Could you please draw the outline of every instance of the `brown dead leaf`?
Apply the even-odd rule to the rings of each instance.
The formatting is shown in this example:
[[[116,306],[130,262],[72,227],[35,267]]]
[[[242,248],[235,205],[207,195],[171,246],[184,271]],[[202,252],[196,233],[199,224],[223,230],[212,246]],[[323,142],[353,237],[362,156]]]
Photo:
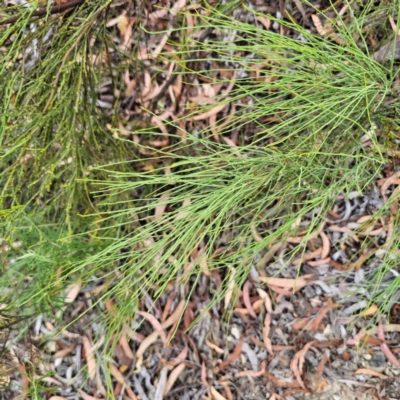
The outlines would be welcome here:
[[[66,292],[65,303],[72,303],[76,298],[81,288],[81,284],[79,283],[75,283],[70,285],[66,288]]]
[[[369,375],[381,378],[382,379],[388,379],[389,377],[383,374],[373,370],[366,368],[360,368],[355,371],[355,374]]]
[[[256,319],[257,318],[257,314],[254,311],[250,300],[249,291],[249,287],[250,283],[248,279],[244,284],[243,287],[243,293],[242,291],[243,301],[244,303],[246,308],[251,316]]]
[[[303,349],[296,353],[293,358],[290,364],[290,368],[293,373],[294,374],[299,385],[304,389],[306,389],[306,387],[302,379],[303,369],[304,364],[305,360],[305,356],[308,350],[312,345],[318,341],[311,341],[304,346]]]
[[[243,337],[235,347],[233,351],[228,357],[227,359],[219,364],[218,369],[220,371],[228,366],[233,362],[239,358],[241,354],[243,345]]]
[[[307,275],[300,276],[296,279],[284,278],[264,277],[260,277],[260,280],[269,286],[276,286],[282,288],[293,289],[294,287],[296,292],[308,284],[313,283],[312,277],[313,278],[315,277],[312,273]]]
[[[210,386],[210,390],[211,394],[213,397],[213,399],[218,400],[228,400],[223,396],[212,386]]]
[[[156,332],[158,332],[164,344],[165,345],[167,341],[166,334],[166,333],[159,321],[151,314],[147,312],[139,311],[136,313],[141,316],[147,320],[153,327]]]
[[[164,391],[164,396],[166,396],[172,388],[179,376],[184,370],[185,369],[185,365],[184,363],[181,363],[175,367],[170,374],[167,380]]]
[[[83,391],[84,390],[79,389],[78,392],[80,396],[84,400],[100,400],[96,397],[94,397],[90,395]]]
[[[393,365],[397,367],[400,367],[400,363],[395,356],[391,351],[386,342],[383,329],[382,323],[383,322],[379,321],[378,328],[378,337],[382,342],[380,345],[382,351]]]
[[[268,312],[267,311],[264,321],[263,335],[264,343],[266,348],[270,354],[273,354],[273,349],[271,340],[269,337],[270,330],[272,319],[272,315]]]
[[[123,386],[124,386],[126,392],[131,400],[138,400],[138,398],[132,390],[130,386],[126,384],[125,380],[122,374],[119,370],[113,363],[109,363],[108,366],[111,373],[116,380]]]

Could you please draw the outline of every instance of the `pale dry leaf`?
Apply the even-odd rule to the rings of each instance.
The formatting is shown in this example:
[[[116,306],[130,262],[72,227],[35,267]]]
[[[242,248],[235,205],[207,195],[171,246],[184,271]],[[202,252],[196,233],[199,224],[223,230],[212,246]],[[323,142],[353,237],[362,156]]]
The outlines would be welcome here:
[[[225,309],[228,309],[233,293],[234,290],[236,286],[235,279],[236,270],[231,266],[229,265],[228,267],[230,271],[229,282],[226,294],[224,299],[224,303]]]
[[[113,363],[109,363],[108,366],[110,371],[113,376],[117,381],[118,382],[123,385],[126,391],[126,392],[131,400],[138,400],[137,396],[135,394],[132,390],[130,386],[126,384],[125,380],[122,374],[119,370]]]
[[[320,232],[320,236],[322,240],[323,245],[322,246],[321,259],[324,259],[328,257],[330,253],[330,241],[327,235],[322,231]]]
[[[182,299],[174,311],[168,318],[168,319],[161,323],[162,328],[165,329],[166,329],[175,324],[181,317],[183,313],[185,306],[185,301],[183,300]]]
[[[124,332],[121,337],[119,341],[119,343],[125,354],[129,359],[133,360],[134,358],[134,354],[127,340],[127,335],[124,328]]]
[[[257,291],[260,297],[264,302],[265,307],[267,312],[272,314],[273,313],[274,313],[272,306],[272,302],[270,297],[267,292],[259,288],[257,288]]]
[[[309,284],[314,282],[311,280],[314,276],[312,273],[307,275],[300,276],[296,279],[286,278],[260,277],[260,280],[269,286],[276,286],[282,288],[293,289],[294,287],[296,291]]]
[[[216,345],[212,343],[206,338],[205,341],[206,345],[211,349],[215,351],[216,351],[216,353],[220,354],[224,354],[224,350],[219,347]]]
[[[153,325],[154,330],[158,332],[165,345],[166,342],[166,333],[162,327],[159,321],[151,314],[147,312],[139,311],[136,313],[141,316],[151,323],[152,327]]]
[[[84,390],[79,389],[78,392],[80,396],[83,400],[99,400],[98,398],[90,395],[83,391]]]
[[[65,303],[72,303],[76,298],[79,293],[81,288],[81,284],[79,283],[75,283],[70,285],[66,288],[66,292]]]
[[[359,368],[361,369],[357,369],[354,373],[356,374],[369,375],[381,378],[382,379],[388,379],[389,377],[383,374],[373,370],[366,368]]]
[[[155,331],[144,339],[139,346],[139,347],[136,352],[136,356],[137,360],[143,357],[144,353],[148,347],[152,345],[158,338],[160,333],[159,331]]]
[[[266,30],[269,30],[271,26],[271,20],[269,18],[261,16],[257,16],[256,19],[258,21],[264,26]]]
[[[172,388],[179,376],[184,370],[185,368],[185,364],[183,363],[181,363],[175,367],[170,374],[168,378],[166,383],[164,392],[164,396],[166,396]]]
[[[217,114],[223,110],[228,104],[228,102],[226,103],[220,104],[215,106],[214,108],[209,110],[209,111],[196,115],[192,117],[192,120],[196,121],[205,120],[211,117],[212,116]]]
[[[83,336],[82,339],[83,343],[83,347],[85,351],[85,357],[88,369],[88,372],[90,380],[92,380],[95,378],[97,363],[96,365],[96,361],[94,358],[93,348],[90,343],[89,339],[85,336]]]
[[[168,368],[167,367],[163,367],[161,370],[156,390],[154,397],[154,400],[163,400],[165,390],[167,381]]]
[[[272,320],[272,316],[271,314],[267,312],[264,321],[263,335],[264,343],[266,348],[270,354],[273,354],[273,351],[271,339],[269,337],[270,329]]]
[[[223,396],[212,386],[210,388],[211,394],[213,397],[213,399],[218,400],[228,400]]]

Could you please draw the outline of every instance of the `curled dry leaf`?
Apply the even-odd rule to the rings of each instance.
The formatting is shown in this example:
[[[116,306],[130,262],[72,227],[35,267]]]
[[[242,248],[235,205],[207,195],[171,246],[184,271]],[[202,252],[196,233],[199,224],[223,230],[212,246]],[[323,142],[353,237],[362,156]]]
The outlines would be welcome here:
[[[311,341],[304,346],[303,349],[296,353],[293,358],[290,364],[290,368],[293,373],[294,374],[299,385],[304,389],[306,389],[306,387],[302,379],[303,368],[305,360],[305,356],[308,350],[316,341]]]
[[[243,291],[242,296],[243,294],[243,299],[245,306],[249,313],[253,318],[257,318],[257,316],[253,309],[250,299],[249,292],[249,287],[250,283],[248,280],[244,283],[243,287]]]
[[[378,328],[378,338],[383,341],[380,345],[382,351],[393,365],[397,367],[400,367],[400,363],[395,356],[391,351],[386,342],[384,334],[383,326],[381,321],[379,321]]]
[[[153,327],[156,332],[158,332],[164,344],[166,344],[166,333],[161,324],[153,315],[147,312],[139,311],[136,313],[141,316],[147,320]]]

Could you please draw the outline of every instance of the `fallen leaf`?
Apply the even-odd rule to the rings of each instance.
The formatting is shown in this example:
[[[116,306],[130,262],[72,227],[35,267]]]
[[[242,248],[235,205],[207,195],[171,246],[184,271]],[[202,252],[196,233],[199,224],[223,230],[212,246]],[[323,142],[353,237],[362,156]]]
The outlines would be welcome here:
[[[185,365],[183,362],[176,367],[174,368],[168,377],[165,387],[164,392],[164,396],[166,396],[172,388],[179,376],[184,370],[185,369]]]
[[[223,396],[212,386],[211,385],[210,390],[212,395],[214,399],[219,400],[228,400]]]
[[[139,311],[136,313],[141,316],[147,320],[153,326],[154,330],[158,332],[164,344],[166,344],[167,339],[166,337],[166,333],[161,324],[153,315],[147,312]]]
[[[243,337],[235,347],[233,351],[228,357],[225,361],[221,362],[218,367],[218,370],[222,370],[223,369],[239,358],[241,354],[243,345]]]
[[[88,372],[90,380],[93,380],[95,376],[96,372],[96,367],[97,367],[95,359],[94,360],[93,348],[90,343],[89,339],[85,336],[82,337],[83,343],[83,347],[85,351],[85,357],[88,368]]]
[[[388,376],[385,375],[376,371],[366,368],[360,368],[355,371],[355,374],[369,375],[378,377],[382,379],[388,379]]]
[[[252,306],[249,295],[249,287],[250,283],[248,280],[244,283],[243,287],[243,291],[242,296],[243,294],[243,299],[245,306],[249,313],[253,318],[257,318],[257,316],[252,307]]]
[[[382,351],[393,365],[397,367],[400,367],[400,363],[395,356],[391,351],[386,342],[383,329],[382,323],[383,322],[379,321],[378,328],[378,338],[383,341],[380,345]]]

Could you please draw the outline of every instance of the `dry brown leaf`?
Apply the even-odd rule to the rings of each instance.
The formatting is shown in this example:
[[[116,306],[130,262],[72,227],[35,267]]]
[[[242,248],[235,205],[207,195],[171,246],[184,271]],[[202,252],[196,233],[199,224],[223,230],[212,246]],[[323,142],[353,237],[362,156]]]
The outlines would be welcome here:
[[[138,361],[141,357],[143,357],[145,350],[155,342],[158,338],[160,333],[159,331],[155,331],[144,339],[139,346],[139,347],[136,352],[136,357]]]
[[[155,394],[154,396],[154,400],[162,400],[164,396],[164,392],[166,387],[167,379],[168,369],[165,365],[161,370],[158,379],[158,381]]]
[[[307,275],[299,276],[297,279],[283,278],[264,277],[260,277],[260,280],[269,286],[276,286],[282,288],[293,289],[294,287],[296,291],[301,289],[303,287],[308,284],[313,283],[311,279],[315,276],[312,273]]]
[[[362,317],[371,316],[371,315],[375,315],[379,309],[377,305],[376,304],[372,304],[367,310],[362,311],[359,315]]]
[[[175,324],[181,317],[184,310],[185,302],[186,301],[182,300],[180,302],[173,313],[172,313],[168,319],[161,323],[162,328],[166,329]]]
[[[81,288],[81,284],[79,283],[75,283],[70,285],[66,288],[66,292],[65,303],[72,303],[76,298]]]
[[[228,102],[226,103],[220,104],[216,106],[208,111],[197,115],[194,115],[191,119],[195,121],[205,120],[211,117],[212,116],[217,114],[223,110],[228,104]]]
[[[243,343],[243,337],[235,347],[233,351],[228,357],[225,361],[221,362],[218,367],[218,370],[221,370],[225,368],[240,357],[242,351]]]
[[[235,289],[236,285],[234,277],[235,277],[236,271],[233,267],[229,265],[228,267],[230,271],[229,282],[227,292],[224,299],[224,303],[225,309],[228,309],[233,293],[234,289]]]
[[[205,341],[206,345],[211,349],[212,349],[218,353],[219,354],[224,354],[224,350],[219,347],[216,345],[212,343],[206,338]]]
[[[164,392],[164,396],[166,396],[172,388],[179,376],[184,370],[185,369],[185,365],[186,364],[182,363],[177,366],[177,367],[173,369],[168,378],[165,387]]]
[[[126,384],[125,380],[122,374],[118,369],[113,363],[109,363],[108,366],[110,371],[113,376],[117,381],[118,382],[124,386],[126,392],[131,400],[138,400],[137,396],[135,394],[132,390],[130,386]]]
[[[267,349],[270,354],[273,354],[273,351],[271,339],[270,340],[269,335],[272,319],[272,315],[268,312],[267,311],[264,321],[263,337],[266,349]]]
[[[244,283],[243,288],[242,296],[243,294],[243,299],[245,306],[249,313],[253,318],[257,318],[257,316],[253,309],[250,299],[249,292],[249,287],[250,283],[248,280]]]
[[[258,16],[256,18],[257,22],[258,21],[264,26],[266,30],[269,30],[271,26],[271,20],[266,17]]]
[[[75,349],[76,345],[77,344],[74,344],[70,346],[65,348],[58,351],[53,355],[52,354],[52,359],[61,358],[62,358],[66,356],[72,352]]]
[[[223,396],[222,396],[212,385],[210,388],[211,394],[215,400],[228,400]]]
[[[319,256],[322,252],[322,248],[318,248],[318,249],[312,252],[303,254],[301,257],[297,258],[292,261],[292,264],[297,265],[301,264],[303,261],[307,261],[312,260],[316,257]]]
[[[264,302],[265,307],[267,312],[272,314],[273,313],[274,313],[272,306],[272,302],[270,297],[267,292],[259,288],[257,288],[257,291],[260,297]]]
[[[166,335],[166,333],[161,324],[153,315],[147,312],[139,311],[136,313],[141,316],[147,320],[153,327],[156,332],[158,332],[165,346],[167,340]]]
[[[127,340],[127,335],[124,328],[124,332],[121,337],[119,341],[119,343],[125,354],[130,360],[132,360],[134,359],[134,355],[130,346]]]
[[[379,321],[378,328],[378,337],[382,342],[380,345],[382,351],[393,365],[397,367],[400,367],[400,363],[395,356],[391,351],[386,342],[383,329],[382,323],[383,322]]]
[[[49,400],[69,400],[65,398],[66,397],[58,396],[51,396]]]
[[[330,241],[327,235],[322,231],[320,232],[320,236],[322,240],[323,245],[322,246],[321,259],[324,259],[328,257],[330,253]]]
[[[389,377],[383,374],[373,370],[366,368],[360,368],[355,371],[355,374],[359,374],[375,376],[380,378],[383,379],[388,379]]]
[[[95,378],[96,370],[97,365],[95,359],[94,360],[93,348],[90,343],[89,339],[85,336],[82,337],[84,352],[85,350],[85,357],[88,369],[88,372],[90,380],[92,380]]]
[[[94,397],[90,395],[83,391],[84,390],[79,389],[78,392],[80,396],[84,400],[100,400],[96,397]]]
[[[303,368],[305,360],[305,356],[308,350],[316,341],[311,341],[304,346],[303,349],[296,353],[293,358],[290,364],[290,368],[293,373],[294,374],[299,385],[304,389],[306,389],[306,387],[302,379]]]

